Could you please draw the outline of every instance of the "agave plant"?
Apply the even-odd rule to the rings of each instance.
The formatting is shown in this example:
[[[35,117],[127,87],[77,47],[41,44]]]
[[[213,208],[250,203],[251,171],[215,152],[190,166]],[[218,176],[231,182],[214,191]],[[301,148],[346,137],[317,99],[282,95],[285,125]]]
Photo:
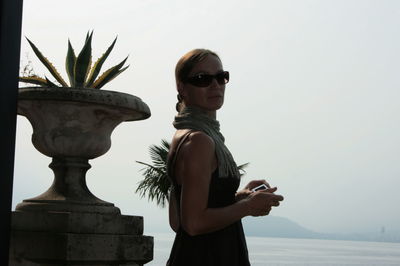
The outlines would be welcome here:
[[[141,182],[140,180],[138,187],[135,192],[137,193],[139,192],[142,198],[147,195],[149,201],[154,201],[155,199],[157,205],[164,207],[168,197],[172,184],[168,176],[167,169],[167,158],[170,147],[170,143],[163,139],[160,146],[155,145],[151,145],[149,148],[150,157],[152,161],[152,165],[144,162],[136,161],[136,162],[145,166],[142,170],[144,178]],[[241,176],[245,173],[244,168],[248,166],[249,162],[238,166]]]
[[[93,31],[87,33],[85,43],[80,53],[76,57],[73,47],[68,39],[68,49],[65,66],[69,81],[69,86],[67,83],[59,73],[52,63],[48,60],[30,40],[26,38],[36,55],[49,71],[58,83],[60,86],[57,85],[51,81],[45,76],[44,78],[34,75],[19,77],[20,82],[30,83],[44,87],[65,87],[86,88],[92,88],[99,89],[117,76],[130,66],[123,67],[128,57],[127,57],[120,63],[110,68],[98,77],[97,78],[103,64],[112,50],[116,42],[117,36],[103,55],[92,65],[92,49],[91,45],[92,41]]]

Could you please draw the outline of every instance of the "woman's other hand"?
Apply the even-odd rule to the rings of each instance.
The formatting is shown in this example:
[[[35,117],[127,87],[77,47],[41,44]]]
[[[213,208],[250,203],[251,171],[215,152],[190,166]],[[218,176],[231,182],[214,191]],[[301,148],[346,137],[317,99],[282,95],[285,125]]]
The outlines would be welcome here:
[[[269,188],[265,190],[254,192],[249,194],[247,198],[245,199],[248,207],[248,214],[252,216],[261,216],[268,215],[271,210],[272,207],[276,207],[280,205],[280,201],[284,200],[283,196],[274,194],[274,192],[278,189],[275,187],[273,188]]]

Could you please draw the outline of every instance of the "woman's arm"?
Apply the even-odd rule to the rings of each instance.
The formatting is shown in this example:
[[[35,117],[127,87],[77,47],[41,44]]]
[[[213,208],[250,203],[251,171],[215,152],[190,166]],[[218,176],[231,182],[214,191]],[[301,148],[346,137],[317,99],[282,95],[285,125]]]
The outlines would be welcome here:
[[[177,161],[176,176],[180,180],[182,185],[181,198],[181,224],[185,231],[191,235],[203,234],[221,229],[248,215],[258,216],[268,214],[270,210],[271,206],[277,206],[278,202],[284,198],[281,196],[272,194],[273,191],[257,192],[251,194],[245,199],[228,206],[221,208],[207,208],[208,200],[209,186],[212,173],[216,168],[215,145],[212,139],[202,132],[194,132],[190,136],[188,141],[183,144],[179,153]]]
[[[177,205],[175,193],[174,189],[172,188],[170,192],[169,199],[169,221],[171,229],[176,233],[179,227],[179,217],[177,211]]]

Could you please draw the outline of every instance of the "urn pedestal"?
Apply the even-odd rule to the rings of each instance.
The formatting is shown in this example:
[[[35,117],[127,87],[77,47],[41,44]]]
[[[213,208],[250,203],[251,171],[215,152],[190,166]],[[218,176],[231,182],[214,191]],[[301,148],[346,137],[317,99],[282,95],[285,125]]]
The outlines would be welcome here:
[[[36,149],[45,155],[51,157],[52,161],[49,167],[54,171],[54,182],[44,194],[20,202],[12,214],[12,226],[10,252],[10,265],[142,265],[153,259],[153,237],[143,235],[143,217],[121,215],[120,210],[113,204],[97,198],[86,185],[86,172],[91,167],[88,161],[102,155],[108,151],[111,145],[111,134],[116,126],[125,121],[143,120],[151,116],[148,106],[140,98],[124,93],[93,89],[61,88],[25,88],[19,90],[18,113],[28,118],[33,127],[32,142]]]

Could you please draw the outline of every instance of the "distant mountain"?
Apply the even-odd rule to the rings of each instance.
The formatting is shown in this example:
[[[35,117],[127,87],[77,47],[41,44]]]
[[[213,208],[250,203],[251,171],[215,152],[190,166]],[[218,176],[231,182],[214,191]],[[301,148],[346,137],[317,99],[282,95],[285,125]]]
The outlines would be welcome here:
[[[393,242],[400,242],[400,233],[399,231],[383,233],[379,232],[344,234],[322,233],[312,231],[294,222],[287,218],[274,216],[265,216],[263,217],[247,217],[242,220],[244,230],[247,236],[270,237],[295,238],[327,239],[334,240],[343,240],[366,241]]]
[[[272,237],[302,238],[321,238],[323,234],[317,233],[303,227],[292,221],[287,218],[274,216],[264,216],[262,217],[247,217],[244,219],[242,221],[245,233],[249,236]]]
[[[247,217],[242,220],[244,230],[247,236],[266,237],[293,238],[319,239],[340,240],[368,241],[385,242],[400,242],[400,231],[372,232],[345,234],[323,233],[313,231],[304,227],[285,217],[272,216],[268,215],[269,216],[257,217]],[[151,235],[153,233],[173,233],[167,222],[160,223],[158,220],[145,221],[145,234]]]

